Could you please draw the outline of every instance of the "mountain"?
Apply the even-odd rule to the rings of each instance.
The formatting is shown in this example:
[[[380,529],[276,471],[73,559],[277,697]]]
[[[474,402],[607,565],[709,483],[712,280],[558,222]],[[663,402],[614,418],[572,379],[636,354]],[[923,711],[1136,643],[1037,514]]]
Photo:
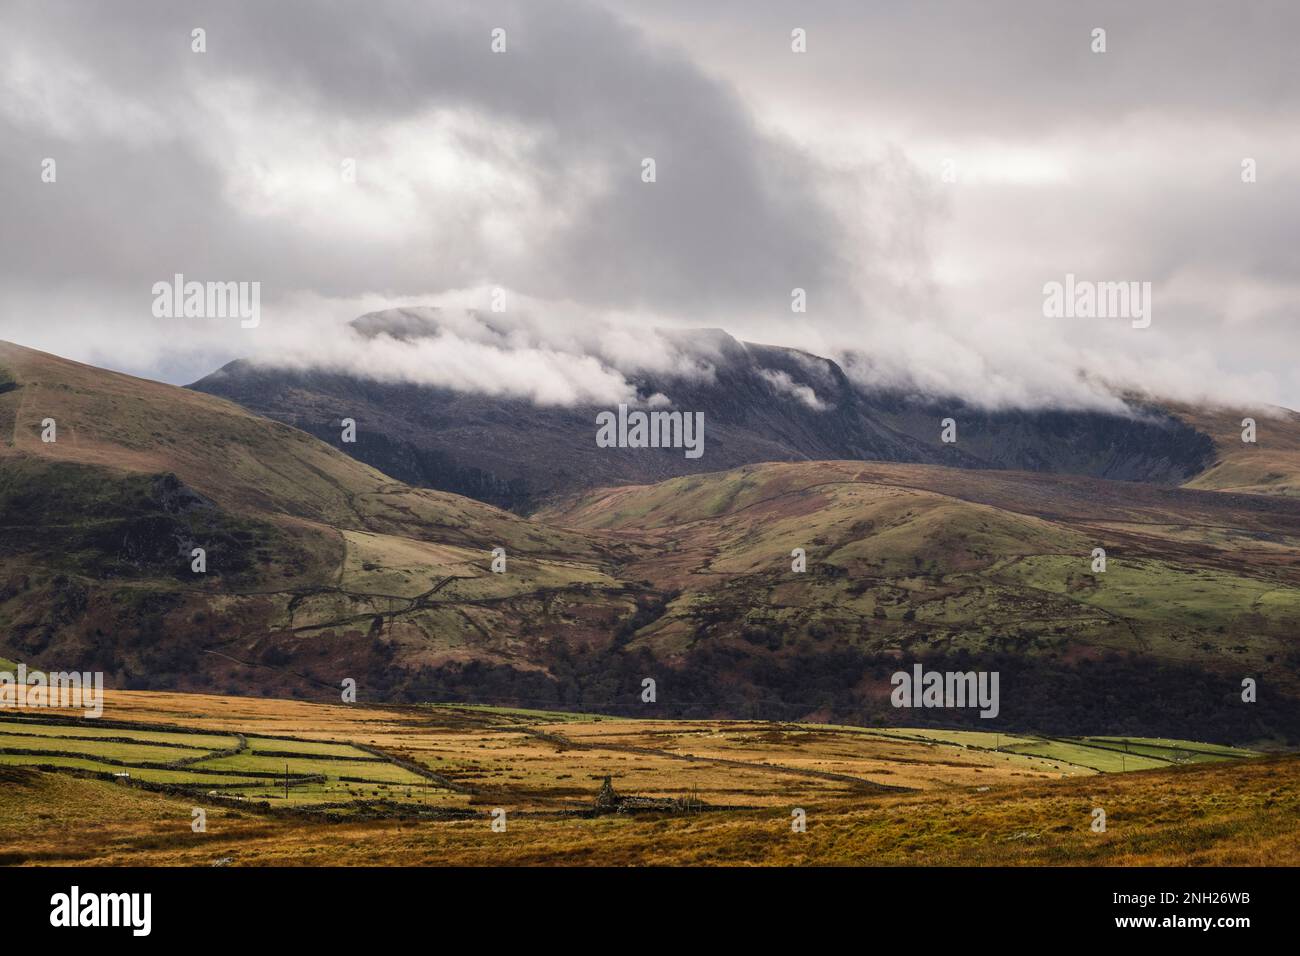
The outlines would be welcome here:
[[[917,463],[837,460],[769,462],[639,484],[567,491],[525,518],[464,496],[404,484],[301,431],[207,394],[132,378],[10,345],[0,347],[0,658],[50,670],[104,670],[113,686],[299,695],[337,701],[342,681],[355,679],[360,700],[463,700],[662,716],[727,716],[1032,730],[1052,734],[1123,733],[1241,742],[1300,741],[1300,499],[1285,493],[1291,479],[1267,480],[1288,463],[1286,416],[1260,419],[1260,447],[1235,448],[1224,424],[1196,481],[1240,483],[1252,493],[1175,486],[1168,460],[1143,459],[1163,482]],[[1002,704],[996,723],[964,711],[899,710],[890,705],[891,674],[916,662],[936,670],[991,670],[1001,674]],[[1158,434],[1192,430],[1171,412]],[[206,574],[190,569],[195,546],[207,551]],[[1240,699],[1245,677],[1259,685],[1256,703]],[[1106,551],[1106,571],[1092,570],[1096,547]],[[491,568],[495,548],[505,549],[503,574]],[[658,690],[653,705],[641,698],[648,678]],[[48,418],[57,424],[56,442],[42,441]],[[807,569],[794,569],[794,549],[803,549]]]
[[[596,442],[598,406],[548,407],[521,400],[317,370],[293,370],[234,360],[189,388],[227,398],[263,416],[290,424],[409,484],[451,491],[524,513],[569,493],[621,483],[644,483],[760,462],[853,459],[941,464],[965,468],[1017,469],[1179,485],[1203,471],[1215,461],[1215,441],[1195,426],[1158,405],[1130,400],[1127,414],[1061,410],[989,412],[961,402],[855,385],[835,362],[797,350],[737,341],[718,329],[673,334],[689,350],[708,357],[711,376],[629,376],[640,396],[668,395],[674,409],[705,415],[704,455],[688,459],[680,449],[600,448]],[[439,334],[436,310],[390,310],[361,317],[352,324],[365,336],[385,334],[405,341]],[[952,417],[958,424],[957,442],[941,441],[942,420]],[[340,442],[343,418],[357,421],[356,442]]]

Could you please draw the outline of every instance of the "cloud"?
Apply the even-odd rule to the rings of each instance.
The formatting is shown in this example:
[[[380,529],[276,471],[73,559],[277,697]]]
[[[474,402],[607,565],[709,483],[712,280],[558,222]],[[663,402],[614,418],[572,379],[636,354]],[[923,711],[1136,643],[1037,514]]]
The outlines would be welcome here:
[[[313,334],[311,314],[304,310],[278,325],[272,335],[250,338],[250,359],[258,364],[302,370],[316,369],[353,374],[373,379],[447,388],[459,391],[528,400],[540,405],[570,405],[662,404],[667,397],[639,390],[634,379],[648,373],[672,381],[709,381],[714,369],[703,355],[683,351],[671,338],[651,329],[639,333],[634,353],[626,330],[596,319],[566,336],[552,336],[525,311],[512,314],[486,314],[474,310],[415,306],[369,313],[322,336]]]
[[[576,298],[608,308],[683,311],[756,308],[800,282],[830,286],[838,260],[838,225],[816,194],[818,169],[795,145],[761,133],[727,86],[593,5],[455,2],[427,5],[378,0],[350,17],[309,2],[153,3],[87,7],[56,2],[6,5],[0,46],[8,61],[0,119],[8,143],[2,186],[7,204],[46,239],[80,230],[80,240],[50,257],[46,246],[9,235],[4,247],[13,277],[99,276],[110,282],[201,270],[263,282],[266,292],[426,294],[490,283],[548,299]],[[59,183],[42,184],[36,174],[44,154],[59,160]],[[507,28],[507,53],[489,52],[490,29]],[[190,29],[205,24],[207,53],[190,52]],[[640,181],[644,157],[656,159],[658,180]],[[343,161],[355,160],[356,183],[343,181]]]
[[[805,384],[795,382],[788,372],[779,370],[761,369],[759,373],[772,387],[779,394],[791,397],[799,401],[809,408],[818,411],[824,411],[832,407],[821,401],[812,387]]]
[[[496,396],[526,399],[540,405],[611,404],[637,401],[636,391],[622,376],[593,357],[524,346],[499,346],[465,338],[450,332],[408,340],[397,339],[385,333],[362,339],[341,334],[328,340],[321,349],[309,351],[298,349],[272,360],[276,366],[312,367],[384,380],[439,386],[459,391]]]
[[[1300,374],[1291,358],[1300,282],[1300,135],[1294,122],[1300,94],[1285,48],[1300,15],[1288,5],[1261,2],[1248,17],[1210,3],[974,5],[930,2],[883,8],[837,0],[805,8],[767,0],[730,3],[449,0],[439,5],[380,0],[353,9],[300,0],[83,4],[59,0],[12,0],[0,10],[0,159],[0,337],[169,381],[191,381],[233,357],[321,363],[555,403],[625,395],[639,375],[709,377],[712,343],[674,339],[672,330],[719,326],[739,338],[795,346],[839,360],[860,383],[959,394],[983,405],[1109,406],[1115,385],[1183,397],[1300,405]],[[1151,280],[1157,306],[1152,329],[1043,319],[1040,288],[1068,272],[1101,280]],[[151,285],[178,272],[197,280],[260,281],[264,318],[258,330],[151,316]],[[438,305],[443,330],[435,340],[363,342],[347,324],[366,311]],[[1108,28],[1109,53],[1092,55],[1086,40],[1099,22]],[[1258,158],[1259,183],[1240,182],[1241,157]],[[808,54],[790,53],[789,30],[807,28]],[[507,53],[490,52],[490,31],[506,29]],[[506,294],[508,320],[489,311],[496,289]],[[40,181],[43,158],[57,160],[57,183]],[[806,290],[808,312],[790,312],[793,288]],[[206,29],[207,53],[190,51],[194,27]],[[643,158],[656,159],[657,182],[641,182]]]

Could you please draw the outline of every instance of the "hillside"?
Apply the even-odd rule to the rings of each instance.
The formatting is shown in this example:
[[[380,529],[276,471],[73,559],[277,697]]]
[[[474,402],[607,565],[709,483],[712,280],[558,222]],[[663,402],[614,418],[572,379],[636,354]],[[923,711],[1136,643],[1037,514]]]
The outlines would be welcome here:
[[[404,485],[306,434],[216,397],[122,376],[10,345],[0,349],[7,385],[0,398],[0,657],[50,669],[103,669],[111,686],[337,698],[342,680],[354,679],[360,700],[459,700],[645,715],[644,681],[657,682],[656,715],[796,719],[1077,735],[1120,734],[1265,744],[1299,740],[1300,499],[1060,474],[860,461],[779,462],[569,494],[527,519],[462,496]],[[935,670],[999,670],[1004,696],[996,722],[967,711],[900,710],[889,705],[890,674],[918,660]],[[1240,702],[1243,677],[1259,682],[1259,702]],[[207,549],[207,573],[190,570],[192,548]],[[1091,552],[1106,548],[1107,573],[1091,573]],[[40,440],[45,418],[57,421],[58,441]],[[504,574],[491,571],[492,548],[508,555]],[[806,551],[806,571],[790,567],[795,548]]]
[[[1288,409],[1266,405],[1236,414],[1214,413],[1187,406],[1173,406],[1173,411],[1179,418],[1210,437],[1214,443],[1213,461],[1206,470],[1196,475],[1186,483],[1187,487],[1271,495],[1300,496],[1300,413]],[[1256,422],[1256,441],[1250,444],[1242,440],[1242,421],[1249,416]]]
[[[1293,636],[1300,617],[1300,502],[1287,498],[1205,492],[1083,478],[875,463],[823,462],[750,466],[723,473],[595,492],[540,513],[541,520],[587,531],[603,531],[654,545],[626,573],[651,580],[669,596],[658,618],[640,629],[627,645],[677,663],[680,675],[710,675],[692,686],[697,697],[707,680],[745,707],[747,685],[780,686],[789,700],[810,683],[837,698],[857,697],[865,708],[883,694],[891,661],[927,658],[964,667],[993,661],[1023,682],[1005,717],[1057,730],[1100,721],[1128,732],[1168,720],[1193,722],[1209,733],[1296,732],[1281,699],[1278,708],[1243,708],[1234,689],[1249,675],[1290,701],[1300,695],[1300,651]],[[1107,552],[1107,572],[1092,573],[1092,550]],[[807,571],[792,571],[793,549],[805,549]]]
[[[103,669],[122,686],[292,686],[299,691],[352,677],[374,694],[402,679],[389,660],[506,659],[524,629],[588,632],[581,619],[595,607],[611,614],[630,602],[603,570],[608,558],[588,537],[547,528],[460,496],[408,487],[292,428],[257,417],[221,399],[93,368],[8,344],[0,344],[0,363],[10,384],[0,396],[0,646],[14,660]],[[500,576],[489,571],[493,548],[505,548],[512,573]],[[461,593],[475,610],[443,597],[438,607],[421,612],[434,591]],[[312,662],[316,672],[304,679],[276,668],[295,660]],[[206,549],[206,574],[190,570],[194,547]],[[46,418],[56,421],[55,442],[41,441]]]

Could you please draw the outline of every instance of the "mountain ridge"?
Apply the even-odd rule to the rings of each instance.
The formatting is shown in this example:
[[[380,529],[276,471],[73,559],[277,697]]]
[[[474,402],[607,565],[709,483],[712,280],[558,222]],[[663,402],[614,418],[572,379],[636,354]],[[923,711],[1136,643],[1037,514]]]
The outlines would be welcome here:
[[[291,424],[410,484],[448,490],[526,514],[565,493],[603,486],[651,481],[769,461],[853,459],[929,463],[971,468],[1006,468],[1180,484],[1209,469],[1217,456],[1214,439],[1154,401],[1127,399],[1125,416],[1094,410],[984,410],[959,399],[926,397],[911,391],[856,385],[837,362],[797,349],[743,342],[718,329],[672,331],[671,341],[711,360],[708,377],[643,373],[626,375],[644,401],[667,394],[673,409],[704,413],[706,453],[696,462],[656,449],[597,449],[594,418],[605,405],[541,406],[522,399],[475,394],[438,386],[380,380],[326,370],[278,368],[237,359],[187,387],[233,400],[261,415]],[[386,334],[405,341],[439,334],[434,314],[390,309],[355,319],[353,327],[370,337]],[[346,417],[358,422],[356,443],[338,444],[339,422]],[[943,422],[950,417],[957,422],[956,442],[942,441]]]

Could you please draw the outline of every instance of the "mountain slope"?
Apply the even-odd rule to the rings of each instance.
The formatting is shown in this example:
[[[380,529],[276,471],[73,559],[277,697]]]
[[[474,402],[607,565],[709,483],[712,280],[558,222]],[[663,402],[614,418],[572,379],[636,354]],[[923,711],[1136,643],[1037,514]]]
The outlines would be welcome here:
[[[119,374],[0,342],[0,361],[13,385],[0,396],[0,454],[10,459],[31,456],[51,464],[58,462],[108,469],[120,473],[175,473],[182,482],[233,512],[287,516],[343,528],[377,531],[393,530],[465,542],[511,544],[528,539],[531,526],[499,511],[454,495],[411,489],[294,428],[253,415],[231,402],[166,385]],[[42,421],[51,417],[56,423],[56,441],[42,442]],[[562,548],[567,554],[582,547],[578,541],[565,541]]]
[[[1136,725],[1172,714],[1205,726],[1253,727],[1266,709],[1242,703],[1236,691],[1247,676],[1289,701],[1300,697],[1300,563],[1300,501],[1112,482],[1099,479],[877,463],[823,462],[748,466],[727,472],[593,492],[539,513],[546,523],[637,538],[654,546],[625,573],[648,579],[671,596],[658,620],[639,630],[629,643],[692,673],[721,666],[732,672],[725,685],[744,673],[794,690],[816,673],[818,659],[844,653],[877,679],[855,688],[861,695],[884,694],[887,662],[922,659],[1003,670],[1003,681],[1024,681],[1003,705],[1031,720],[1083,721],[1102,698],[1119,708],[1105,719]],[[1270,705],[1269,725],[1292,734],[1297,723]],[[1093,548],[1106,550],[1106,571],[1093,572]],[[806,571],[793,571],[792,550],[805,551]]]
[[[740,342],[718,330],[674,333],[686,350],[707,358],[712,373],[706,377],[630,376],[641,396],[667,395],[675,409],[705,414],[704,456],[689,460],[680,449],[600,449],[595,443],[597,407],[543,407],[524,401],[318,370],[288,370],[236,360],[189,387],[226,398],[269,418],[289,423],[408,483],[451,491],[524,512],[563,494],[606,485],[649,482],[758,462],[841,459],[917,462],[972,468],[1008,468],[1177,484],[1199,473],[1214,457],[1211,438],[1161,409],[1132,402],[1127,416],[1085,411],[984,411],[962,403],[855,385],[836,363],[798,350]],[[392,310],[360,317],[353,326],[367,336],[391,335],[403,339],[438,336],[437,310]],[[358,424],[356,443],[340,444],[340,420],[353,417]],[[952,417],[958,422],[958,441],[951,444],[941,441],[942,420]]]
[[[1258,494],[1300,497],[1300,413],[1275,406],[1264,406],[1235,413],[1214,413],[1186,406],[1173,406],[1173,413],[1211,438],[1214,443],[1214,459],[1208,468],[1187,482],[1188,487],[1215,490],[1226,490]],[[1255,421],[1255,442],[1243,442],[1243,422],[1248,418]]]
[[[670,716],[766,717],[1027,730],[1055,734],[1151,734],[1241,742],[1300,740],[1300,658],[1294,637],[1300,618],[1300,500],[1054,474],[849,460],[773,463],[572,494],[526,519],[456,495],[408,487],[287,426],[258,418],[231,402],[3,345],[0,355],[0,642],[0,657],[51,670],[103,669],[114,686],[309,695],[337,701],[341,682],[354,679],[361,701],[455,699]],[[1002,674],[1002,712],[994,725],[967,711],[898,710],[889,705],[890,674],[916,661],[938,670],[993,670]],[[1259,681],[1259,702],[1240,701],[1241,678]],[[190,570],[193,547],[209,552],[206,574]],[[1109,554],[1105,575],[1090,571],[1095,546]],[[40,440],[46,418],[57,421],[58,441]],[[504,574],[489,568],[496,546],[506,551]],[[794,548],[806,551],[807,570],[791,570]],[[659,688],[653,706],[641,698],[648,678]]]
[[[543,527],[467,498],[403,485],[290,427],[256,417],[230,402],[0,343],[0,368],[8,385],[0,397],[0,641],[5,656],[55,669],[75,665],[106,670],[120,684],[136,686],[209,686],[226,679],[251,680],[246,666],[314,659],[329,665],[312,680],[337,686],[342,677],[370,678],[372,692],[402,678],[386,669],[393,657],[427,660],[455,657],[499,661],[522,630],[592,633],[582,619],[592,605],[612,615],[632,602],[606,573],[604,550],[586,536]],[[447,606],[420,613],[435,587],[445,595],[462,590],[482,609]],[[498,576],[489,570],[493,548],[504,548],[512,573]],[[251,679],[312,686],[272,667]],[[193,548],[205,549],[207,568],[199,574],[191,566]],[[41,440],[51,419],[54,441]]]

